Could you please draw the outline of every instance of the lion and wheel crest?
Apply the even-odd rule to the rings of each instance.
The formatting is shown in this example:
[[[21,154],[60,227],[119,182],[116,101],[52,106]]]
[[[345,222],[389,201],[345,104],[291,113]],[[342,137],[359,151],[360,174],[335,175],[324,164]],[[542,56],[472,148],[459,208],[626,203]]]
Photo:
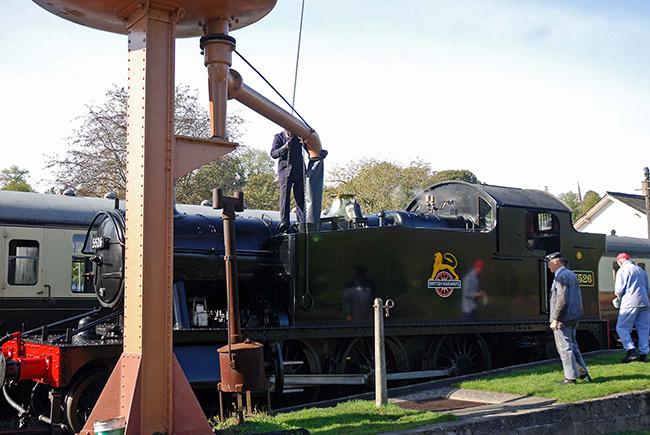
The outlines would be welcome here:
[[[437,252],[433,256],[434,261],[433,270],[431,277],[428,281],[428,288],[433,288],[439,296],[445,298],[450,296],[454,289],[461,288],[461,282],[455,270],[458,264],[457,260],[453,254]]]

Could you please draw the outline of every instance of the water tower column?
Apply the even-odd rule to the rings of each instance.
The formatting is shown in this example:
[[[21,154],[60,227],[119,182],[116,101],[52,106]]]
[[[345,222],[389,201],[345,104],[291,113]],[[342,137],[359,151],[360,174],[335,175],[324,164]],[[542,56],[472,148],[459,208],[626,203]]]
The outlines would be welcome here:
[[[142,414],[142,433],[169,432],[172,426],[171,398],[172,376],[172,333],[173,213],[173,131],[175,20],[178,11],[155,10],[150,2],[148,10],[140,8],[129,17],[128,34],[128,61],[127,158],[125,296],[124,354],[130,354],[132,363],[140,356],[139,385],[142,401],[140,406],[148,411]]]
[[[146,3],[133,3],[120,15],[127,25],[129,54],[128,62],[127,157],[124,351],[82,433],[91,430],[93,421],[124,415],[127,420],[126,434],[181,433],[212,433],[181,369],[172,352],[173,292],[173,251],[174,83],[175,24],[182,9],[168,4]],[[185,418],[174,418],[179,412]]]

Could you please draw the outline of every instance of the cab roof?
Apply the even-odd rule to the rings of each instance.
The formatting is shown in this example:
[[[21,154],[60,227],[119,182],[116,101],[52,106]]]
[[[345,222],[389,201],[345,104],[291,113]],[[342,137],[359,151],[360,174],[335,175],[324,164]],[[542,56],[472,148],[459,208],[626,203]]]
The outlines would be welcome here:
[[[435,184],[422,191],[406,208],[407,211],[426,211],[427,194],[434,195],[436,204],[440,204],[444,201],[452,201],[458,205],[470,202],[475,203],[479,196],[494,207],[510,207],[565,212],[572,212],[571,208],[550,193],[538,190],[505,187],[482,184],[473,184],[462,181],[451,180]]]

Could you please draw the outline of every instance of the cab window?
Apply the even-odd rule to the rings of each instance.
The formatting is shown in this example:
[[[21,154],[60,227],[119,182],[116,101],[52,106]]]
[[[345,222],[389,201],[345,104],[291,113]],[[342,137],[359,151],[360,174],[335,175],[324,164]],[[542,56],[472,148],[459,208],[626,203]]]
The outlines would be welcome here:
[[[7,281],[9,285],[17,286],[21,285],[28,286],[35,286],[38,282],[39,260],[39,242],[32,240],[11,240],[9,243],[8,268],[8,272]]]
[[[526,221],[527,245],[529,249],[549,252],[555,252],[560,251],[560,228],[559,219],[553,213],[531,211],[526,214]]]
[[[492,208],[488,202],[483,198],[479,196],[478,201],[479,223],[479,228],[483,230],[492,230],[494,224],[493,219],[493,212]]]
[[[72,258],[71,281],[71,291],[74,293],[92,293],[94,292],[92,280],[86,278],[85,274],[92,269],[89,256],[82,254],[83,244],[85,239],[85,235],[74,235],[72,243]]]

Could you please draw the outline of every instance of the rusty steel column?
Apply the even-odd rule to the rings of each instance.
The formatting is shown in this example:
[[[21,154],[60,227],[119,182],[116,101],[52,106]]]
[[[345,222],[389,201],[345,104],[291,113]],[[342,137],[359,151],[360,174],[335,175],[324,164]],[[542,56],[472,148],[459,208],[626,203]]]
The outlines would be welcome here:
[[[175,11],[155,10],[150,2],[148,11],[142,10],[136,22],[129,18],[128,33],[129,55],[127,129],[126,247],[125,264],[125,303],[124,354],[140,355],[140,372],[141,416],[132,416],[128,420],[141,419],[141,433],[170,433],[172,428],[172,346],[173,226],[173,131],[175,23]]]
[[[235,198],[223,196],[222,189],[213,189],[213,200],[214,208],[219,209],[223,209],[222,214],[224,237],[226,284],[229,317],[228,322],[229,340],[229,344],[241,343],[242,339],[239,312],[239,301],[235,228],[236,211],[240,212],[244,211],[243,193],[239,192]]]
[[[90,433],[93,422],[107,416],[125,415],[127,421],[126,434],[213,433],[172,353],[173,292],[174,122],[174,77],[175,23],[182,9],[169,3],[142,2],[132,4],[121,13],[128,30],[128,65],[127,154],[126,229],[124,328],[124,351],[82,433]],[[183,418],[173,419],[175,413],[181,414]]]

